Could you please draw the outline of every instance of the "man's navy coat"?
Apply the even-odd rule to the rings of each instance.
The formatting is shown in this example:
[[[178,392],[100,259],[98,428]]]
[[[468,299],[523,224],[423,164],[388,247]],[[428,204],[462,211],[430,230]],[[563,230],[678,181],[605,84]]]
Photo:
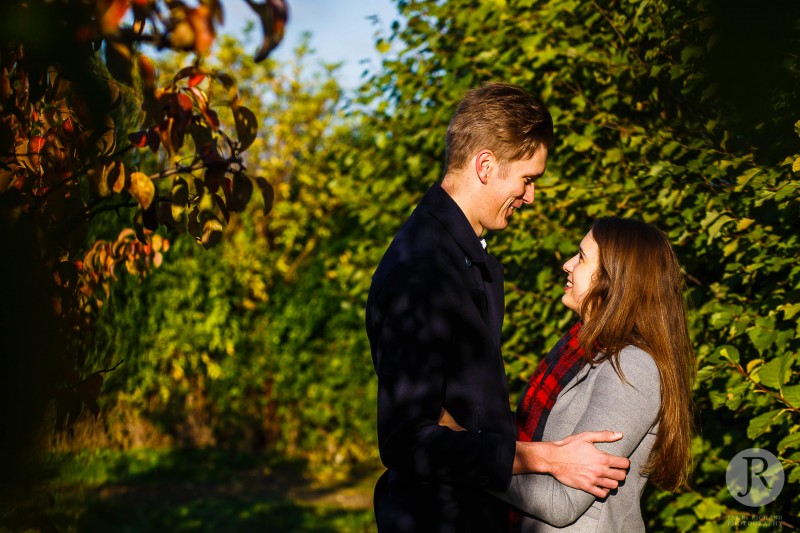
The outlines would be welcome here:
[[[484,489],[502,491],[509,485],[515,450],[516,432],[510,408],[500,340],[504,309],[502,267],[487,253],[460,208],[437,183],[430,189],[394,239],[374,274],[366,311],[366,324],[378,381],[378,433],[381,458],[388,471],[380,478],[375,491],[375,512],[380,531],[507,532],[507,505],[487,494]],[[468,431],[458,432],[436,425],[443,407]]]

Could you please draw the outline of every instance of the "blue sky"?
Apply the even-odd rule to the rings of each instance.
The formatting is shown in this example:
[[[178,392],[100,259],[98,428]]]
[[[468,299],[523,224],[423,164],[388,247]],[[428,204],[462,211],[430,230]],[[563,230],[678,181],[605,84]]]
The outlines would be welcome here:
[[[289,20],[284,40],[270,55],[281,62],[291,57],[293,49],[300,43],[302,34],[307,31],[311,33],[311,47],[316,51],[315,56],[325,62],[344,62],[338,74],[341,87],[351,89],[358,86],[363,69],[377,70],[380,63],[380,56],[374,45],[376,32],[389,34],[391,22],[399,17],[394,0],[289,0]],[[238,34],[249,19],[257,22],[245,0],[228,0],[223,3],[225,14],[224,32]],[[367,17],[378,16],[379,22],[377,26]]]

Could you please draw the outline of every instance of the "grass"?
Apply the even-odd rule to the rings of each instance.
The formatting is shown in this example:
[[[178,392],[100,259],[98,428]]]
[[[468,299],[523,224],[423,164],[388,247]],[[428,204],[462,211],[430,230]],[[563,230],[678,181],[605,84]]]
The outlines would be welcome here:
[[[8,506],[30,526],[47,519],[61,532],[118,532],[125,533],[162,531],[179,532],[372,532],[376,530],[371,505],[371,494],[376,472],[343,482],[322,484],[306,477],[302,464],[273,461],[267,458],[248,455],[234,455],[218,450],[163,450],[141,449],[127,452],[100,450],[50,457],[56,473],[54,478],[23,495],[17,494],[16,503]]]

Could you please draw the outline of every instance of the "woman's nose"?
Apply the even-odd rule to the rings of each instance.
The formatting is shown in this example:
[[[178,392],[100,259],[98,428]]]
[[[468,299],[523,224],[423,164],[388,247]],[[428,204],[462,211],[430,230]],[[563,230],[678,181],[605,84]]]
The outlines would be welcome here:
[[[573,268],[573,265],[575,258],[574,256],[573,258],[571,258],[566,262],[562,265],[562,270],[570,274]]]

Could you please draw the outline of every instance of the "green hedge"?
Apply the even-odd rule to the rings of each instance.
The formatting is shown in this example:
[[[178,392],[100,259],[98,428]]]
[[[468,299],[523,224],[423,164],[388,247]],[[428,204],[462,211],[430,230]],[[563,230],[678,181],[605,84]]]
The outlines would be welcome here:
[[[798,8],[785,1],[756,8],[747,2],[506,0],[453,0],[446,2],[398,1],[404,19],[377,43],[387,54],[381,68],[364,86],[358,98],[323,126],[278,130],[298,143],[289,153],[265,144],[258,164],[266,176],[279,180],[276,208],[267,219],[254,213],[228,232],[220,253],[175,249],[146,282],[147,289],[119,288],[130,295],[119,318],[136,325],[136,341],[113,341],[135,360],[119,377],[118,390],[143,389],[159,411],[184,416],[185,396],[202,385],[209,424],[217,442],[234,441],[259,426],[264,441],[283,453],[304,454],[334,470],[376,459],[373,376],[362,316],[371,274],[390,240],[429,185],[441,177],[446,124],[466,90],[488,80],[518,83],[543,96],[555,117],[558,141],[537,191],[537,203],[516,215],[510,230],[489,237],[489,247],[506,265],[505,353],[513,400],[539,359],[573,319],[560,303],[561,267],[596,217],[609,214],[641,217],[668,232],[686,272],[692,336],[701,366],[695,396],[698,427],[693,490],[678,496],[651,490],[643,503],[651,529],[735,530],[731,518],[740,513],[777,516],[795,525],[800,498],[800,386],[797,368],[800,298],[798,223],[800,73],[796,64]],[[787,485],[775,503],[758,510],[736,504],[724,484],[728,460],[747,446],[767,448],[779,456],[787,473]],[[283,119],[296,126],[312,123],[290,105]],[[300,89],[286,92],[287,101],[309,106]],[[176,366],[195,380],[181,390]],[[141,305],[129,299],[144,292]]]

